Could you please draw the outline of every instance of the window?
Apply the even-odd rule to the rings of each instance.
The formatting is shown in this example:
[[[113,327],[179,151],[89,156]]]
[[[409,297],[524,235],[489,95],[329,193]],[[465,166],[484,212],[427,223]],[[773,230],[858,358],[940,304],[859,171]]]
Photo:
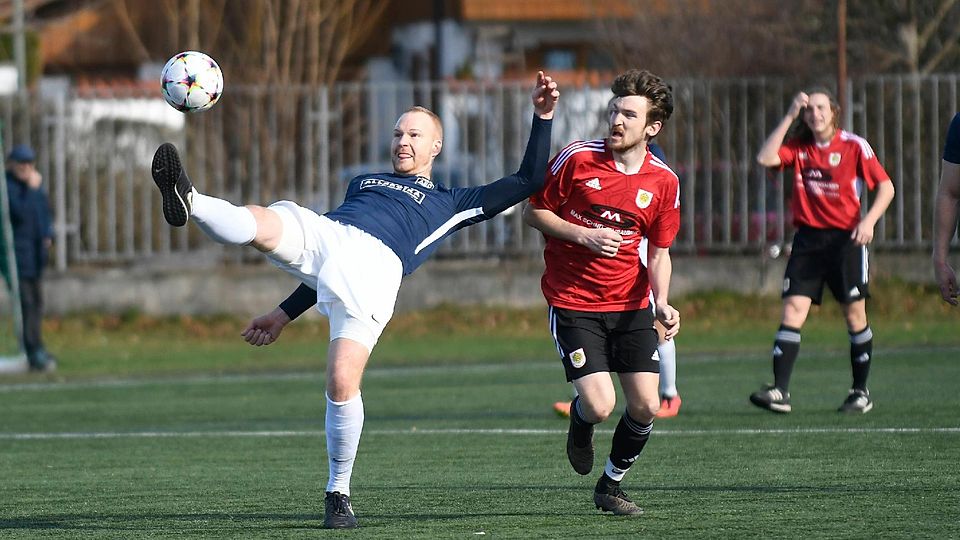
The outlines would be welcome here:
[[[568,71],[576,69],[576,55],[573,51],[567,50],[552,49],[547,51],[544,55],[544,66],[547,71]]]

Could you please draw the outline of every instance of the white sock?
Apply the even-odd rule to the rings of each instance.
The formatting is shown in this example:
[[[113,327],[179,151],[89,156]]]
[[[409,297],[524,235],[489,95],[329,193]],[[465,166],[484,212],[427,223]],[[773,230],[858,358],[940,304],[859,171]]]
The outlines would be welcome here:
[[[615,467],[610,458],[608,457],[604,470],[605,474],[614,481],[618,482],[622,481],[626,474],[627,470],[623,470]]]
[[[329,478],[326,491],[331,492],[337,491],[345,495],[350,495],[350,479],[359,444],[364,418],[363,402],[360,393],[356,397],[344,402],[334,402],[327,396],[327,406],[325,418],[325,425],[329,470]]]
[[[675,397],[678,393],[676,386],[676,349],[674,340],[666,340],[658,344],[658,352],[660,360],[660,383],[659,381],[660,394],[665,397]]]
[[[238,206],[221,199],[201,194],[195,190],[193,194],[190,217],[208,237],[221,244],[234,245],[246,245],[254,240],[257,230],[257,223],[252,213],[246,207]]]

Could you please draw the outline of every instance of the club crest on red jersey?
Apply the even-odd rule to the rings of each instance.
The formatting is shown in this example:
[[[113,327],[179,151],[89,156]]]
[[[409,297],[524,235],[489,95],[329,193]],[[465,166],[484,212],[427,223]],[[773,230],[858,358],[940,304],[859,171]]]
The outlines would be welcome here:
[[[828,159],[830,166],[835,167],[839,165],[841,161],[841,154],[838,152],[830,152]]]
[[[653,199],[653,193],[642,189],[639,189],[637,194],[636,201],[637,206],[642,209],[649,207]]]

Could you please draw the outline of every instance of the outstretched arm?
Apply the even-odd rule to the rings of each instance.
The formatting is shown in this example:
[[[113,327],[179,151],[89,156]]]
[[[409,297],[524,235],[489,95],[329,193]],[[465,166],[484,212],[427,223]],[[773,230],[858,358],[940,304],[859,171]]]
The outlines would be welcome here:
[[[932,255],[935,275],[942,298],[947,302],[953,305],[958,305],[958,283],[955,269],[950,264],[948,259],[949,245],[957,226],[958,208],[960,201],[960,165],[944,160],[942,164],[942,171],[935,206],[934,225],[934,237]]]
[[[514,174],[503,178],[480,188],[480,203],[483,213],[483,219],[487,219],[517,204],[542,188],[549,158],[552,121],[556,105],[560,94],[556,83],[541,71],[537,76],[537,80],[532,95],[535,114],[529,140],[519,170]]]
[[[535,85],[532,96],[535,112],[542,120],[552,120],[556,105],[560,95],[557,83],[549,76],[542,71],[538,71]]]

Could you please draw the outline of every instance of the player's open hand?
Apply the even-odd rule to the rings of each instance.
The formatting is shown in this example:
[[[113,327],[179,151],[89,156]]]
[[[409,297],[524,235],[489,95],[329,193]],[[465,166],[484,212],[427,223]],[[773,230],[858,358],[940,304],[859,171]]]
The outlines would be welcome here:
[[[248,325],[241,334],[245,341],[250,344],[256,346],[268,345],[276,341],[285,326],[290,322],[290,318],[281,309],[277,308],[269,313],[255,318]]]
[[[958,305],[958,284],[955,270],[947,263],[939,264],[935,263],[934,266],[935,277],[943,300],[954,306]]]
[[[622,236],[614,230],[606,228],[592,228],[584,227],[583,237],[580,243],[586,247],[592,252],[598,255],[606,257],[615,257],[623,240]]]
[[[537,80],[532,95],[535,112],[541,119],[548,120],[553,118],[555,107],[560,95],[557,84],[550,76],[545,75],[543,71],[539,71],[537,75]]]
[[[669,304],[659,302],[656,306],[656,318],[660,321],[664,328],[664,338],[669,340],[676,336],[680,329],[680,316],[679,311]]]

